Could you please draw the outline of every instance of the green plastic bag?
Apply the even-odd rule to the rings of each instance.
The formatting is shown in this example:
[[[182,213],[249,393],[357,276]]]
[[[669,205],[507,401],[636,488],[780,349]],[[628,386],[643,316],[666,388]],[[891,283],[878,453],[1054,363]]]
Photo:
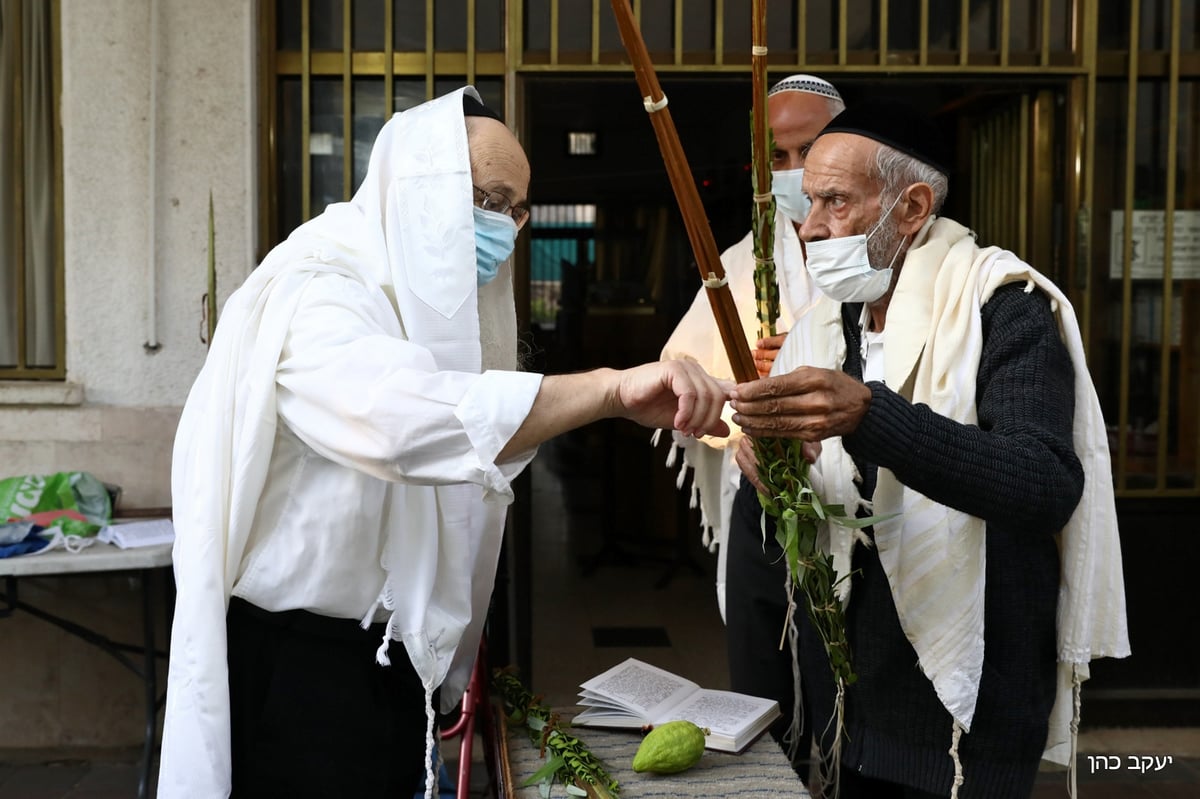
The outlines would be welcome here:
[[[85,536],[94,535],[111,521],[112,509],[110,496],[105,485],[88,472],[60,472],[49,475],[24,475],[0,480],[0,521],[31,520],[46,528],[59,527],[65,535]]]

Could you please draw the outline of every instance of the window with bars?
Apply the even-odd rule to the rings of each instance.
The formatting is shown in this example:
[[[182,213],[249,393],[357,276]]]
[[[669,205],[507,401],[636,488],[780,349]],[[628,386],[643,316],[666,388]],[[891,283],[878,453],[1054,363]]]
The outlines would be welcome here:
[[[1089,296],[1095,321],[1091,338],[1092,372],[1110,428],[1110,446],[1119,488],[1126,493],[1200,493],[1200,429],[1195,408],[1200,407],[1200,176],[1190,167],[1200,141],[1200,78],[1172,84],[1168,81],[1136,81],[1131,96],[1129,80],[1099,81],[1096,105],[1095,213],[1093,223],[1093,277]]]
[[[490,107],[504,109],[504,0],[375,0],[280,0],[265,4],[261,26],[267,39],[262,115],[267,121],[264,132],[264,196],[262,246],[267,249],[329,204],[349,199],[365,175],[370,149],[385,121],[393,114],[471,82]]]
[[[1196,283],[1191,245],[1197,225],[1196,182],[1187,168],[1197,148],[1197,10],[1189,0],[1120,0],[1110,5],[1087,0],[768,0],[771,74],[808,70],[843,82],[874,75],[932,84],[1018,78],[1064,89],[1050,112],[1066,149],[1052,172],[1067,176],[1048,213],[1029,215],[1030,226],[1053,224],[1063,235],[1035,236],[1068,271],[1062,281],[1077,297],[1092,371],[1110,422],[1118,489],[1128,495],[1195,495],[1200,489],[1200,438],[1194,412],[1200,365]],[[495,106],[521,107],[505,75],[516,75],[527,98],[541,75],[559,72],[583,80],[629,67],[607,3],[601,0],[278,0],[260,5],[265,15],[264,167],[264,248],[331,202],[349,197],[361,179],[373,137],[390,114],[470,82]],[[630,0],[656,65],[664,72],[733,73],[749,69],[749,4],[712,0]],[[571,275],[613,260],[604,253],[624,243],[535,216],[530,252],[530,317],[539,325],[562,325]],[[1148,263],[1142,234],[1149,232],[1171,258]],[[600,205],[601,228],[613,226]],[[994,167],[1008,170],[1006,155]]]
[[[57,80],[57,4],[19,0],[0,0],[0,130],[5,131],[0,143],[0,378],[62,378],[65,373],[63,361],[64,324],[61,251],[58,214],[60,210],[59,145],[56,116]]]
[[[1081,57],[1074,29],[1078,19],[1072,3],[1049,0],[768,0],[765,5],[768,22],[768,45],[772,65],[842,66],[885,65],[897,68],[939,65],[981,67],[1004,66],[1078,67]],[[751,33],[749,3],[722,0],[630,0],[646,45],[657,65],[699,68],[747,66],[750,61]],[[607,65],[623,63],[623,49],[607,2],[592,0],[523,0],[523,65]]]
[[[530,284],[530,321],[546,329],[552,329],[556,326],[566,292],[569,306],[572,293],[586,289],[588,272],[592,269],[596,259],[595,227],[596,219],[596,206],[592,204],[540,205],[536,204],[531,207]],[[582,295],[576,304],[582,306]]]

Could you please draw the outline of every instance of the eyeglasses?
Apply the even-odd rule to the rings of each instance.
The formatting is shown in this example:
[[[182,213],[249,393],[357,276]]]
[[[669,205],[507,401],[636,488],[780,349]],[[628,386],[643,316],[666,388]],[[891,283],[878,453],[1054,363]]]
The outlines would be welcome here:
[[[513,204],[509,198],[503,194],[495,191],[490,192],[473,185],[475,196],[475,204],[483,210],[509,215],[520,230],[529,218],[530,212],[528,206],[521,204]]]

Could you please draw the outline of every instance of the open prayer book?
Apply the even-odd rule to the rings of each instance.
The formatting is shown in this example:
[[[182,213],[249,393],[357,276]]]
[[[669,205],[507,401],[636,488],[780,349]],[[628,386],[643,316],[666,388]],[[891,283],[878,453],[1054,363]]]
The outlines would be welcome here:
[[[174,542],[174,531],[171,519],[151,519],[138,521],[116,522],[104,527],[97,533],[97,539],[117,546],[123,549],[169,543]]]
[[[638,728],[647,725],[658,725],[675,720],[688,720],[711,732],[706,738],[706,748],[728,752],[739,752],[755,740],[781,714],[777,702],[736,692],[704,689],[695,683],[634,658],[628,660],[581,684],[579,704],[585,708],[571,723],[578,726]]]

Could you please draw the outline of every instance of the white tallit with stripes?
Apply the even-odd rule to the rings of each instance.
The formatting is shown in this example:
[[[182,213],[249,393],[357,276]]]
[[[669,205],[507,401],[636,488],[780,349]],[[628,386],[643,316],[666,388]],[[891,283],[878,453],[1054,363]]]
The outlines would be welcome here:
[[[980,309],[998,287],[1014,281],[1042,289],[1051,299],[1060,333],[1075,366],[1074,448],[1085,470],[1084,495],[1061,535],[1062,558],[1057,627],[1059,681],[1045,757],[1066,763],[1072,741],[1072,717],[1077,717],[1072,688],[1088,676],[1088,661],[1098,657],[1125,657],[1129,652],[1122,573],[1107,438],[1099,403],[1088,372],[1078,326],[1070,302],[1054,284],[1008,251],[976,246],[972,232],[949,219],[929,222],[906,256],[886,318],[886,383],[913,402],[928,404],[935,412],[965,424],[976,424],[976,379],[983,346]],[[984,654],[985,521],[936,503],[901,484],[888,469],[880,468],[872,507],[876,514],[899,514],[875,526],[875,542],[891,587],[901,624],[937,694],[953,719],[969,732],[977,700]],[[775,374],[806,364],[840,369],[846,355],[840,304],[823,298],[786,339]],[[825,501],[856,508],[861,500],[854,483],[855,467],[839,438],[825,440],[811,478]],[[838,527],[821,531],[839,576],[848,574],[855,532]],[[849,599],[850,580],[840,582],[843,602]]]
[[[480,289],[476,279],[469,150],[462,108],[463,92],[479,97],[470,86],[396,115],[385,124],[373,146],[367,174],[351,202],[333,204],[275,248],[225,304],[207,360],[188,396],[175,442],[172,483],[177,588],[158,797],[221,798],[231,793],[230,721],[225,629],[225,611],[242,568],[257,510],[263,500],[277,419],[276,371],[287,334],[305,287],[318,275],[336,274],[365,284],[394,317],[392,336],[412,344],[413,362],[438,371],[479,374],[488,359],[515,366],[515,320],[509,271]],[[363,608],[363,624],[373,621],[380,606],[387,614],[387,628],[376,658],[387,663],[389,641],[400,641],[426,691],[426,763],[434,746],[433,690],[441,685],[442,710],[457,702],[467,684],[485,619],[500,548],[504,507],[512,498],[509,479],[483,457],[487,486],[389,481],[386,506],[388,537],[379,562],[388,575],[375,607]],[[426,796],[437,782],[428,766]],[[489,442],[494,453],[503,443]]]

